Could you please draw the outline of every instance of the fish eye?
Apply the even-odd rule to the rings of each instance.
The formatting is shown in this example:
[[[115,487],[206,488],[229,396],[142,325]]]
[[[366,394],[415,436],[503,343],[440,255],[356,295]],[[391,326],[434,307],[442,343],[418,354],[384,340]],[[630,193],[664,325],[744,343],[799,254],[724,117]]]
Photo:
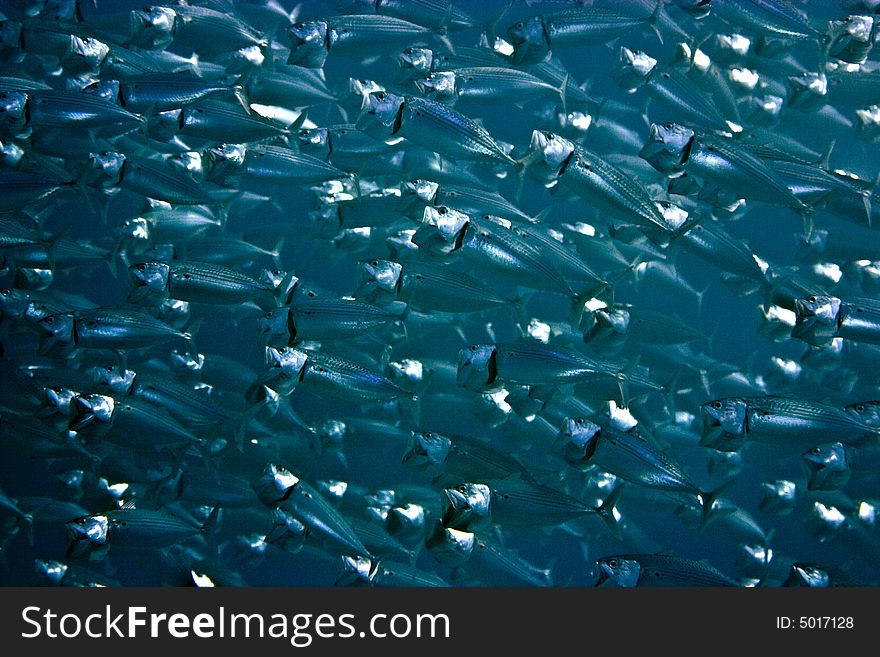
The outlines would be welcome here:
[[[818,448],[820,447],[815,447],[811,449],[810,452],[813,455],[819,455],[821,452],[822,451]]]
[[[378,260],[372,260],[371,262],[370,260],[370,265],[374,267],[377,267],[379,264]]]
[[[477,350],[477,346],[475,345],[471,345],[469,348],[471,352],[476,352]]]
[[[865,410],[865,406],[862,404],[858,404],[855,406],[855,410],[859,412],[863,412]]]
[[[716,410],[720,410],[722,408],[722,404],[720,401],[716,401],[712,403],[712,407],[716,409]]]
[[[816,297],[814,296],[810,296],[808,299],[809,302],[811,303],[815,303],[816,301]]]
[[[376,92],[375,94],[376,98],[380,100],[384,100],[386,97],[386,93],[384,92]]]
[[[514,26],[515,29],[522,29],[524,26],[523,22],[517,22]]]
[[[422,435],[427,439],[429,439],[429,440],[433,438],[433,433],[431,432],[426,432]]]
[[[618,564],[618,563],[616,559],[611,559],[607,561],[608,566],[612,568],[617,568]]]

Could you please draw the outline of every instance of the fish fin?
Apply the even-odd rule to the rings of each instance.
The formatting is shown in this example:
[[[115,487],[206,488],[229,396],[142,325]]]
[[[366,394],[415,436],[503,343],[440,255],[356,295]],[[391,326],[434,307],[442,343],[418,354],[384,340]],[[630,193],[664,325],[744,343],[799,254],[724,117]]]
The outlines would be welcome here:
[[[829,162],[832,152],[836,145],[836,140],[832,140],[829,144],[827,149],[822,155],[819,161],[819,167],[827,171],[829,167]]]
[[[119,508],[125,510],[132,510],[137,508],[136,505],[136,500],[135,502],[134,498],[123,503]]]
[[[492,51],[497,34],[496,28],[498,24],[504,17],[516,4],[516,0],[507,0],[496,13],[488,17],[482,25],[483,31],[481,38],[485,37],[486,43],[488,48]]]
[[[659,40],[660,44],[664,44],[664,40],[658,24],[664,8],[664,0],[657,0],[656,6],[648,20],[648,24]]]
[[[570,77],[570,74],[566,71],[560,86],[558,90],[560,98],[562,104],[563,114],[567,116],[567,97],[566,92]]]
[[[700,505],[702,514],[701,517],[700,530],[702,531],[706,526],[712,513],[712,509],[716,500],[734,481],[730,480],[710,491],[700,491],[697,495],[697,499]]]
[[[273,263],[279,270],[283,269],[281,259],[281,252],[284,246],[287,237],[282,236],[275,244],[271,250]]]
[[[600,517],[613,534],[615,538],[620,538],[620,525],[616,510],[616,506],[622,493],[624,485],[617,485],[600,504],[595,510]]]
[[[213,541],[214,533],[215,533],[220,511],[220,505],[213,507],[205,522],[200,526],[199,531],[205,536],[209,543]]]

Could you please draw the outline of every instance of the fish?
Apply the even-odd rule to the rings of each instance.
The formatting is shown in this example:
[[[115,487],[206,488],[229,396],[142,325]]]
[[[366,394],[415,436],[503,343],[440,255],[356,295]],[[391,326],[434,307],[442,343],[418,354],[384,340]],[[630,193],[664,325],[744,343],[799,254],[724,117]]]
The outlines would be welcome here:
[[[796,323],[792,331],[792,337],[799,338],[811,344],[821,345],[836,337],[875,344],[875,316],[880,310],[875,301],[869,298],[851,298],[844,300],[829,295],[813,295],[795,300]]]
[[[717,448],[736,447],[730,451],[737,451],[747,441],[753,441],[785,444],[800,443],[812,436],[821,436],[828,439],[838,439],[848,443],[854,443],[873,436],[876,430],[849,414],[844,409],[815,402],[807,399],[769,395],[765,397],[734,397],[706,402],[700,407],[705,428],[700,444]]]
[[[236,269],[217,264],[190,261],[185,263],[144,262],[129,266],[129,273],[135,286],[128,300],[136,302],[143,298],[168,296],[173,299],[210,304],[235,304],[250,301],[258,302],[262,300],[263,304],[275,305],[277,295],[285,293],[283,287],[275,285],[273,281],[264,282],[253,278]]]
[[[287,36],[291,46],[287,64],[315,68],[323,67],[330,53],[334,53],[352,56],[363,52],[363,48],[392,50],[413,41],[430,36],[441,37],[445,27],[430,28],[388,15],[376,14],[350,14],[330,17],[326,19],[297,23],[287,28]]]
[[[382,91],[369,93],[356,124],[357,128],[378,139],[401,137],[432,150],[441,156],[456,160],[471,160],[510,165],[516,165],[516,161],[495,141],[486,129],[469,117],[441,103],[429,99],[409,96],[400,96]]]
[[[700,561],[658,554],[627,554],[604,557],[597,562],[598,573],[597,586],[640,587],[652,586],[671,587],[677,586],[692,587],[724,587],[739,586],[739,584],[704,560]]]
[[[802,459],[809,473],[808,490],[836,490],[843,489],[854,475],[857,477],[874,474],[880,471],[880,451],[873,445],[861,447],[848,445],[841,442],[833,442],[812,447],[802,454]]]
[[[552,47],[563,46],[602,44],[617,38],[642,25],[647,25],[656,30],[655,24],[662,10],[662,3],[658,3],[650,16],[638,16],[637,12],[627,12],[629,8],[599,7],[581,7],[566,9],[518,21],[508,28],[507,35],[514,49],[512,60],[518,64],[533,64],[544,60]],[[658,38],[662,42],[659,31],[656,31]]]
[[[564,443],[565,454],[570,463],[580,465],[584,463],[594,464],[622,479],[648,488],[675,493],[679,492],[694,495],[702,510],[704,524],[709,520],[717,496],[723,488],[713,491],[705,491],[692,482],[681,466],[644,438],[632,435],[609,426],[599,426],[583,418],[566,418],[560,430],[560,441]]]
[[[132,503],[121,508],[69,520],[66,524],[71,539],[67,557],[75,556],[89,549],[106,552],[112,544],[117,550],[137,550],[163,548],[200,535],[205,536],[212,532],[219,516],[219,507],[215,507],[204,523],[198,524],[192,520],[163,511],[136,508]]]
[[[182,332],[144,312],[114,308],[99,308],[92,310],[79,310],[48,315],[39,321],[39,326],[45,334],[42,349],[51,349],[57,344],[63,348],[84,349],[143,349],[165,342],[174,342],[188,346],[193,338],[190,333]]]

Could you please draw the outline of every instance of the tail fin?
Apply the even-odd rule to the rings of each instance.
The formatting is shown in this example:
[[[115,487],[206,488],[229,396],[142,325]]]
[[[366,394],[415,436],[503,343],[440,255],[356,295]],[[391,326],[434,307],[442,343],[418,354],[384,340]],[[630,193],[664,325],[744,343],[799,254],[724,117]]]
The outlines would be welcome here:
[[[617,485],[612,491],[601,503],[595,510],[600,517],[611,531],[615,538],[620,538],[620,533],[619,512],[617,512],[616,507],[622,492],[624,485]]]
[[[660,19],[663,11],[664,0],[657,0],[657,4],[654,10],[648,20],[648,24],[656,35],[660,43],[663,44],[664,40],[658,25]]]
[[[209,543],[213,543],[214,535],[215,534],[220,511],[220,506],[215,506],[211,511],[207,519],[200,527],[200,531],[206,538]]]
[[[707,492],[701,491],[697,494],[697,499],[700,504],[702,513],[700,526],[700,530],[705,528],[710,518],[715,501],[731,484],[734,480],[729,480],[715,489]]]

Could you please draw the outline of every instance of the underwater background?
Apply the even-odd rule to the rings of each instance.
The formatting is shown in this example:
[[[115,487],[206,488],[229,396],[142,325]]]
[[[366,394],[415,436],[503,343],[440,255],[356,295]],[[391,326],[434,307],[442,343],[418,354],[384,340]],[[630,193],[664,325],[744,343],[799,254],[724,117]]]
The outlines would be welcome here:
[[[0,581],[3,585],[464,586],[586,586],[601,585],[875,586],[878,580],[879,369],[878,108],[877,7],[871,2],[390,2],[220,0],[147,8],[143,2],[88,3],[2,0],[0,30],[0,251],[3,255],[0,396]],[[745,416],[717,418],[712,402],[741,399]]]

